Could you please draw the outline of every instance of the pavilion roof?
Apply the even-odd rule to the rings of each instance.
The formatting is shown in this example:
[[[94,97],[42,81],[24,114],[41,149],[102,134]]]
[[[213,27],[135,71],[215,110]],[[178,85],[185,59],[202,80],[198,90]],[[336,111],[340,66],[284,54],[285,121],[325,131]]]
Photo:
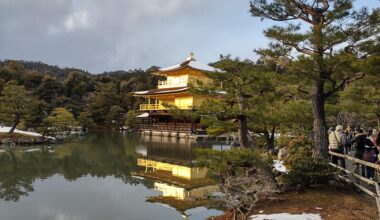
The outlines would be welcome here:
[[[182,62],[181,63],[159,69],[156,73],[157,74],[161,74],[167,72],[183,69],[183,68],[188,67],[202,71],[213,72],[222,72],[222,70],[218,69],[203,63],[196,61],[193,53],[189,53],[191,54]]]
[[[181,87],[177,87],[169,88],[156,89],[143,91],[137,91],[132,94],[135,96],[142,96],[153,95],[168,94],[173,93],[184,92],[188,91],[189,87],[185,86]]]

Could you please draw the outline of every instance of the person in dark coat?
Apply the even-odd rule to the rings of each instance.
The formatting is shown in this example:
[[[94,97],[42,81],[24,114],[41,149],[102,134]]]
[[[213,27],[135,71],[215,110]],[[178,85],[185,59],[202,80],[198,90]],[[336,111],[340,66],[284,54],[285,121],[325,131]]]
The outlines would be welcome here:
[[[346,129],[343,135],[344,152],[346,155],[347,153],[348,155],[351,150],[351,141],[353,140],[353,136],[351,132],[350,132],[348,128],[347,131]]]
[[[373,143],[368,139],[366,134],[364,133],[363,129],[359,129],[358,132],[358,133],[355,137],[351,142],[351,146],[353,146],[355,152],[354,157],[362,160],[363,159],[363,155],[365,148],[366,144],[368,146],[373,146]]]
[[[352,140],[351,145],[353,146],[353,150],[355,151],[354,157],[359,159],[362,160],[364,159],[363,157],[364,153],[369,150],[372,151],[372,149],[374,146],[374,145],[371,140],[368,139],[366,134],[364,133],[363,129],[359,129],[358,132],[357,136]],[[366,170],[364,166],[362,166],[362,176],[365,176],[365,170]],[[367,154],[366,152],[366,157],[365,159],[369,159],[370,158],[367,158]],[[366,151],[366,146],[367,146],[367,150]],[[371,162],[373,161],[368,161]]]

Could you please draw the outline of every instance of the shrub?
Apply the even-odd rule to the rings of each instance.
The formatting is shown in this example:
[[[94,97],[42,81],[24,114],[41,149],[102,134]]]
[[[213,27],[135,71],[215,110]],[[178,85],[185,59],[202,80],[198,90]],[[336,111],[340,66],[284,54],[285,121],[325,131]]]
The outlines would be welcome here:
[[[332,177],[332,173],[333,169],[329,165],[327,160],[321,159],[313,159],[312,155],[313,149],[312,141],[304,136],[301,136],[294,139],[288,144],[287,151],[287,155],[285,158],[285,164],[289,170],[290,169],[289,173],[284,175],[284,181],[286,184],[291,186],[300,185],[303,187],[307,187],[313,184],[326,184]]]
[[[247,219],[253,207],[261,201],[270,199],[278,190],[278,186],[273,174],[267,163],[266,158],[261,156],[260,153],[250,149],[233,149],[229,151],[214,151],[210,149],[197,149],[196,153],[198,165],[207,167],[212,174],[219,176],[221,182],[220,185],[220,190],[223,195],[218,200],[233,210],[234,215],[233,219],[236,219],[238,212],[242,217],[242,219]]]

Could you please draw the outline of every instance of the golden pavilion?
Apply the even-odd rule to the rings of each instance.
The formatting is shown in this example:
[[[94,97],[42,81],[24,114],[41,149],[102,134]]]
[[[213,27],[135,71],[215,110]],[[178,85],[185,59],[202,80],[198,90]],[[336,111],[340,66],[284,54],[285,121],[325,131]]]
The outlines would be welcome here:
[[[181,131],[192,131],[192,132],[204,130],[200,125],[198,120],[182,118],[181,120],[174,119],[168,110],[175,108],[181,110],[195,110],[204,102],[206,98],[189,92],[190,86],[197,87],[211,83],[212,81],[205,73],[219,72],[220,70],[205,64],[203,64],[195,60],[193,52],[184,61],[178,64],[159,69],[152,74],[165,77],[165,80],[159,81],[156,89],[145,91],[137,91],[132,94],[136,97],[141,97],[145,98],[145,103],[140,105],[139,110],[143,112],[142,114],[136,117],[143,118],[148,118],[148,123],[144,124],[146,129]]]

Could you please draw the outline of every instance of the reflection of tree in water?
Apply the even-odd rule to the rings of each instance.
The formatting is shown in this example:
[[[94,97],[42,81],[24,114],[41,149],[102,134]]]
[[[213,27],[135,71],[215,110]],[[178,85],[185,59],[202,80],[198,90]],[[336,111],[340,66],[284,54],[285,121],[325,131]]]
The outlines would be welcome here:
[[[57,165],[49,154],[45,152],[22,153],[14,149],[10,149],[5,153],[0,155],[0,198],[1,198],[7,201],[18,201],[21,196],[27,196],[29,192],[34,192],[33,183],[36,178],[45,178],[54,174],[57,167]]]
[[[30,192],[34,191],[33,185],[33,181],[32,179],[22,178],[18,178],[14,177],[11,179],[7,179],[9,180],[0,184],[0,198],[5,200],[6,201],[13,201],[15,202],[19,200],[21,196],[28,196],[28,192]]]
[[[55,174],[62,174],[68,180],[75,180],[83,176],[88,175],[95,177],[101,177],[112,176],[122,179],[125,183],[132,184],[143,184],[149,186],[147,181],[130,177],[130,171],[139,169],[136,164],[136,157],[134,147],[137,145],[134,138],[127,138],[122,135],[116,133],[114,134],[103,134],[89,135],[82,141],[64,144],[64,146],[58,146],[53,153],[46,150],[30,152],[23,152],[18,149],[13,149],[9,150],[5,153],[0,154],[0,198],[9,201],[17,201],[23,196],[28,196],[28,193],[34,191],[33,184],[36,179],[44,179]]]

